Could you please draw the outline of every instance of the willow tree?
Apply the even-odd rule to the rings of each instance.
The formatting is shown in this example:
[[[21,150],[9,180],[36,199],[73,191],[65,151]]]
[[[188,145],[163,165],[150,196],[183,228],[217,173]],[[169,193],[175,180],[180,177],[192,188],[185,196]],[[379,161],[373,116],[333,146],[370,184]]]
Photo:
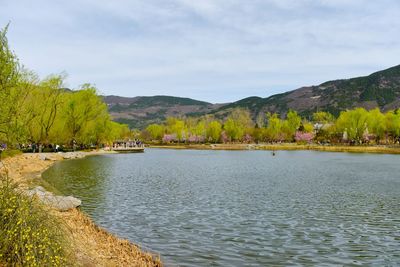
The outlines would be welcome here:
[[[224,129],[230,141],[239,140],[243,137],[244,133],[244,131],[243,127],[240,127],[240,126],[237,121],[236,121],[232,118],[228,118],[224,124]]]
[[[346,133],[348,139],[361,143],[363,139],[363,137],[366,132],[367,128],[368,116],[368,112],[363,108],[355,108],[357,109],[341,112],[339,117],[336,122],[337,130],[343,133]]]
[[[241,140],[246,133],[254,126],[254,124],[251,118],[250,112],[247,110],[238,108],[233,110],[224,124],[224,128],[225,132],[231,140]]]
[[[386,135],[386,139],[392,138],[393,142],[399,141],[400,139],[400,113],[394,111],[390,111],[385,114],[385,123]]]
[[[170,117],[168,117],[166,123],[166,129],[169,134],[173,134],[176,135],[177,140],[180,141],[181,141],[187,137],[187,129],[185,125],[184,121],[176,118]]]
[[[0,108],[0,141],[4,141],[11,144],[13,141],[17,140],[20,133],[21,123],[19,119],[20,115],[19,109],[23,105],[24,95],[23,70],[22,66],[21,66],[17,57],[10,48],[6,36],[8,28],[8,24],[4,29],[0,30],[0,97],[1,101]]]
[[[100,116],[95,120],[89,123],[87,129],[87,133],[85,143],[90,144],[96,145],[97,148],[102,144],[106,144],[111,145],[116,140],[124,138],[129,132],[129,129],[127,125],[111,121],[111,117],[107,114]]]
[[[314,122],[319,123],[325,124],[332,123],[335,121],[335,117],[330,113],[329,112],[319,111],[320,112],[315,112],[312,117]]]
[[[131,137],[132,133],[127,124],[122,124],[112,121],[108,121],[107,126],[107,130],[103,140],[102,141],[110,145],[111,145],[113,141],[120,139],[127,139]]]
[[[65,95],[65,101],[63,101],[62,118],[65,122],[63,134],[71,141],[75,141],[79,143],[84,143],[90,138],[91,130],[93,130],[94,122],[106,114],[107,106],[96,93],[96,88],[89,84],[84,84],[78,91],[74,91]]]
[[[58,134],[55,132],[57,119],[60,124],[60,112],[63,101],[63,92],[62,88],[64,79],[62,75],[58,75],[56,76],[50,76],[38,84],[30,93],[25,105],[24,111],[26,116],[26,125],[28,132],[28,139],[34,142],[47,144],[52,142],[51,138]]]
[[[376,143],[379,143],[385,136],[386,130],[385,115],[381,112],[379,108],[376,108],[370,111],[369,111],[368,115],[367,124],[369,133],[374,135]]]
[[[290,110],[289,111],[286,116],[286,120],[284,122],[282,126],[282,130],[285,135],[286,139],[289,141],[293,141],[295,133],[299,128],[301,124],[302,121],[300,116],[298,115],[296,111]]]
[[[203,140],[206,136],[206,122],[204,120],[200,120],[196,123],[195,127],[192,128],[190,132],[191,132],[191,134],[199,137],[203,137]]]
[[[150,124],[146,129],[147,132],[150,136],[152,140],[161,140],[163,137],[165,130],[163,126],[164,125],[154,124]]]
[[[267,139],[271,141],[281,141],[282,137],[282,132],[283,122],[276,113],[272,114],[271,113],[267,113],[266,115],[267,119],[267,123],[266,134]]]
[[[206,131],[206,135],[207,139],[215,143],[219,141],[221,136],[222,130],[222,124],[217,121],[211,121],[207,126]]]

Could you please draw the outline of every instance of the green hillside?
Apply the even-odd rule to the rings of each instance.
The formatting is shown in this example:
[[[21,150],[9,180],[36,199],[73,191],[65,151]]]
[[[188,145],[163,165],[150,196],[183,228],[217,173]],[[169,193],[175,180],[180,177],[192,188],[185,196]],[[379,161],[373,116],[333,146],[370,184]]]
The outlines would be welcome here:
[[[249,110],[254,119],[267,112],[278,113],[283,117],[291,108],[306,117],[317,111],[328,111],[337,116],[343,110],[359,107],[370,109],[377,107],[384,111],[400,108],[400,65],[365,76],[355,78],[329,81],[316,86],[309,86],[264,98],[253,96],[232,103],[222,104],[213,104],[188,98],[168,96],[152,96],[128,98],[113,96],[106,96],[105,100],[115,120],[129,124],[132,128],[142,128],[151,123],[159,123],[169,116],[200,116],[208,114],[223,120],[234,108],[244,108]]]

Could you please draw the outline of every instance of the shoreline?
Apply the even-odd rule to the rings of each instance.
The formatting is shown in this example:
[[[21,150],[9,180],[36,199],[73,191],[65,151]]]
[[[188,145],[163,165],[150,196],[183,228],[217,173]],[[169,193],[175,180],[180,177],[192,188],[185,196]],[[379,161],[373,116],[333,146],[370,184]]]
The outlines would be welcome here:
[[[172,149],[183,149],[206,150],[255,150],[278,151],[286,151],[303,150],[327,152],[363,153],[388,154],[400,154],[400,146],[361,146],[339,145],[319,145],[313,144],[305,145],[293,143],[284,143],[282,144],[184,144],[162,145],[148,145],[149,148]]]
[[[55,217],[63,222],[62,227],[65,227],[65,231],[71,241],[71,246],[67,251],[71,256],[74,265],[83,266],[163,266],[159,256],[142,250],[139,246],[124,239],[122,239],[108,232],[94,223],[91,218],[78,208],[74,208],[67,211],[58,211],[54,209],[51,210]],[[81,158],[94,155],[113,154],[113,152],[105,151],[93,151],[89,152],[50,153],[22,154],[2,160],[2,164],[6,169],[11,180],[16,183],[21,189],[26,190],[36,183],[40,182],[41,174],[49,168],[56,162],[63,160]]]

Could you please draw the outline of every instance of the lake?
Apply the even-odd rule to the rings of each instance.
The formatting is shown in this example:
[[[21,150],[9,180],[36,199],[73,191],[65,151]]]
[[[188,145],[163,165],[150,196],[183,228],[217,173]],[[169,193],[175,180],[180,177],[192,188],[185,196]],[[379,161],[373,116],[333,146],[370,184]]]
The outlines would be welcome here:
[[[226,151],[147,149],[143,154],[111,154],[58,162],[43,174],[43,179],[65,195],[73,195],[83,200],[82,209],[99,225],[121,237],[126,238],[148,250],[161,254],[161,259],[169,266],[251,266],[324,265],[400,265],[400,155],[333,153],[310,151],[278,151],[275,157],[269,151]]]

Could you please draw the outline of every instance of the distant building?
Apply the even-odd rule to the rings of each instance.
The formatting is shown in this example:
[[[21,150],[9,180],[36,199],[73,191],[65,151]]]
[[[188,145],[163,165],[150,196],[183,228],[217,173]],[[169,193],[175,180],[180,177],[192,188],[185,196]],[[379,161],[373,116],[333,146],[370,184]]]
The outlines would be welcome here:
[[[320,123],[318,122],[314,124],[314,130],[315,134],[321,131],[322,130],[327,130],[334,125],[332,124],[334,123]]]

